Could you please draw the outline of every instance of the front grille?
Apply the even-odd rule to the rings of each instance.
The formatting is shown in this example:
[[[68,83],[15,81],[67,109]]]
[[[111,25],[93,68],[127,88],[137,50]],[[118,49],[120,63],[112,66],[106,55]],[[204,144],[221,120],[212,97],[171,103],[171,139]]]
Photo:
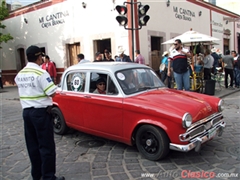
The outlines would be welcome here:
[[[203,125],[199,126],[191,131],[192,132],[188,132],[190,136],[190,138],[194,138],[199,135],[203,133],[204,131],[205,133],[205,127],[206,126]]]
[[[189,127],[186,132],[192,131],[194,129],[199,126],[203,124],[205,124],[209,122],[211,122],[212,126],[213,126],[223,118],[222,113],[216,113],[212,115],[196,122]]]
[[[216,113],[208,117],[198,121],[193,124],[187,129],[186,133],[179,135],[179,139],[184,142],[188,141],[202,134],[208,130],[209,129],[213,127],[221,121],[221,119],[223,119],[222,113]]]

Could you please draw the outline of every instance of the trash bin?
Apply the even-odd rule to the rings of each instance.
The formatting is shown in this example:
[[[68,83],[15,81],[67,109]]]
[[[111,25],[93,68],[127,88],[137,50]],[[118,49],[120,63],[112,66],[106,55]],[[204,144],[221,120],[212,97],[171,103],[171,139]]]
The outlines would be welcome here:
[[[215,93],[215,85],[216,81],[214,80],[206,80],[205,83],[205,94],[210,95],[214,95]]]

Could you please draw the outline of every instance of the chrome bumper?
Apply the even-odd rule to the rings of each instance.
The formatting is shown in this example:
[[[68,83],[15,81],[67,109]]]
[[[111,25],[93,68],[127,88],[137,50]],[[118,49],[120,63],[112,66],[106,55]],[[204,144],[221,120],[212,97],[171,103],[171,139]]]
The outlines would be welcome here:
[[[224,121],[222,121],[214,127],[205,132],[199,136],[191,140],[189,144],[185,145],[181,145],[172,143],[170,143],[169,147],[172,151],[173,150],[184,152],[187,152],[193,149],[198,152],[200,149],[202,144],[210,140],[216,136],[221,136],[223,132],[223,130],[225,126],[226,125]]]

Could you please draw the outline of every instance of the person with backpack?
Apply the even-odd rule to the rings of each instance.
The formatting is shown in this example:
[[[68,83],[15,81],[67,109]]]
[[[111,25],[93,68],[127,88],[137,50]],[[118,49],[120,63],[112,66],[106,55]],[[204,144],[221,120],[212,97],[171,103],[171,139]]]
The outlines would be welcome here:
[[[132,61],[129,56],[128,57],[125,53],[124,55],[125,50],[125,48],[124,50],[121,46],[118,50],[119,55],[117,59],[116,60],[116,61],[125,62],[132,62]]]
[[[54,83],[55,85],[56,83],[56,76],[57,78],[56,68],[53,62],[49,60],[51,59],[49,57],[47,54],[44,59],[44,63],[42,65],[42,69],[46,70],[49,74],[51,78]]]
[[[216,53],[217,49],[216,48],[212,48],[211,51],[211,55],[214,59],[212,71],[213,74],[216,74],[217,72],[216,66],[217,68],[219,65],[219,60],[220,58],[218,54]]]

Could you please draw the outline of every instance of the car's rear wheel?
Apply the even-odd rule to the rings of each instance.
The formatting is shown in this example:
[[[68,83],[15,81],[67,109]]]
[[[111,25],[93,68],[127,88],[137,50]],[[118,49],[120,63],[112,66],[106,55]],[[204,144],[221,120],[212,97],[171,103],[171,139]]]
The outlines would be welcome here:
[[[136,134],[136,144],[139,151],[143,156],[150,160],[154,160],[153,161],[161,159],[165,157],[169,152],[169,139],[165,132],[161,129],[157,127],[150,125],[142,125],[138,130]]]
[[[68,130],[68,128],[66,124],[63,116],[59,108],[55,107],[53,107],[51,113],[52,111],[53,124],[54,132],[57,134],[61,135],[65,134]]]

